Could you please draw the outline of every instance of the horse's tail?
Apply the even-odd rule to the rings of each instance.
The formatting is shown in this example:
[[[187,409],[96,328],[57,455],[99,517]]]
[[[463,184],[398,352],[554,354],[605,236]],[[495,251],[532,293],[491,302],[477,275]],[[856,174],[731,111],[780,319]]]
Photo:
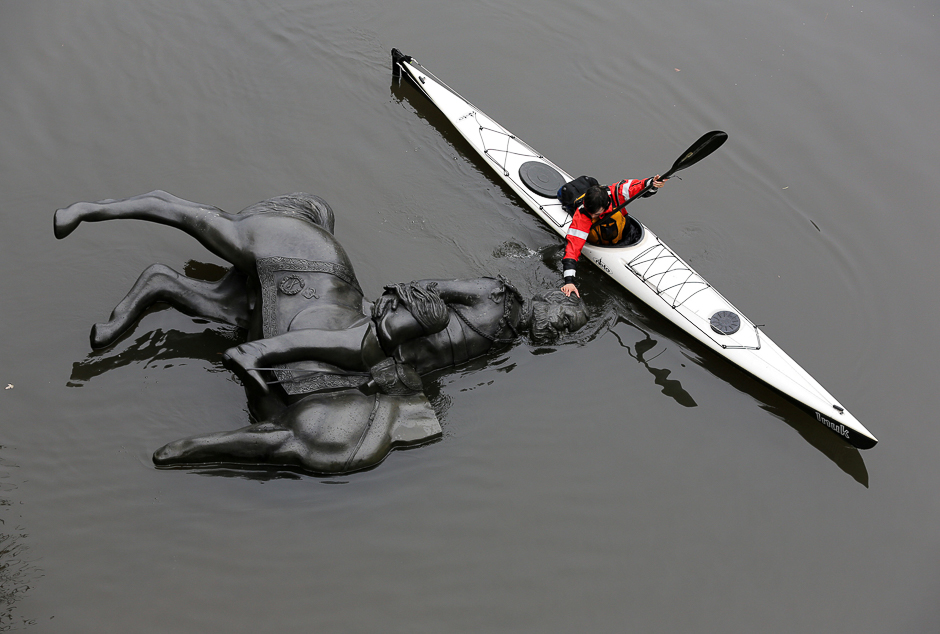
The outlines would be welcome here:
[[[302,192],[298,192],[290,194],[274,197],[255,204],[241,211],[238,215],[252,215],[264,213],[271,213],[283,215],[299,216],[326,230],[332,235],[334,231],[335,220],[333,211],[327,202],[318,196]]]

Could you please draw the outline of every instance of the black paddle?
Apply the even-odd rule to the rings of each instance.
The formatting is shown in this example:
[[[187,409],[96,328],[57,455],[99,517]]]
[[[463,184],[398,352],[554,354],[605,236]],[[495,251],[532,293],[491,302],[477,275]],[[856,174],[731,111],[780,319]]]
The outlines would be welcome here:
[[[676,172],[695,164],[719,148],[727,140],[728,136],[724,131],[712,131],[705,134],[694,143],[676,160],[671,169],[661,176],[660,180],[664,181],[670,177]],[[620,205],[616,207],[611,211],[618,211],[639,197],[651,190],[653,186],[652,182],[636,195],[628,199]]]

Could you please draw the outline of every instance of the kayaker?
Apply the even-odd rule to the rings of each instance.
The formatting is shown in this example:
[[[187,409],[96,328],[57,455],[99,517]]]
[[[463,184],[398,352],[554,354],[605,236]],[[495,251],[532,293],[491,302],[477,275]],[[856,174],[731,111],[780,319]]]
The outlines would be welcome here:
[[[582,206],[576,210],[567,232],[565,253],[562,262],[565,282],[561,289],[567,297],[573,293],[580,298],[580,294],[575,284],[577,263],[585,243],[613,245],[621,241],[627,213],[625,208],[613,213],[614,208],[638,194],[652,184],[652,189],[642,195],[648,197],[654,195],[665,184],[658,174],[653,177],[645,179],[626,179],[609,186],[593,186],[587,189],[584,195]]]

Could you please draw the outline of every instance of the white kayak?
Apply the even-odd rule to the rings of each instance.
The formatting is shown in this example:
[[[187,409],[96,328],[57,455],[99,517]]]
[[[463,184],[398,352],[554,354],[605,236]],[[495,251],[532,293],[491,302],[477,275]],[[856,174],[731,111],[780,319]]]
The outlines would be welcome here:
[[[819,422],[859,449],[869,449],[877,443],[877,439],[823,387],[651,231],[634,219],[639,228],[632,243],[607,246],[586,244],[581,254],[639,299],[715,352],[811,411]],[[561,236],[566,236],[571,217],[556,196],[557,189],[573,178],[482,112],[410,57],[392,49],[392,69],[396,77],[404,75],[432,102],[508,186],[542,219]]]

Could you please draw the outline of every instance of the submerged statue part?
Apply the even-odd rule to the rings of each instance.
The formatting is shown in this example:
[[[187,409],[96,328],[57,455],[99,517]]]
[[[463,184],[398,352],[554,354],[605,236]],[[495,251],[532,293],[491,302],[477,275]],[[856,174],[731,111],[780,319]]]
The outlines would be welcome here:
[[[157,191],[127,199],[76,203],[54,213],[55,237],[66,238],[80,223],[117,219],[140,219],[179,228],[196,238],[210,251],[233,265],[218,282],[195,280],[158,263],[148,267],[106,321],[92,326],[91,347],[107,347],[127,331],[154,302],[165,302],[186,313],[247,329],[247,341],[226,351],[223,363],[244,382],[253,424],[237,430],[187,438],[167,444],[152,455],[157,466],[235,464],[289,467],[321,474],[347,473],[375,466],[395,447],[426,443],[440,435],[441,427],[422,389],[421,375],[475,358],[527,334],[533,342],[550,342],[587,324],[589,314],[580,299],[554,291],[527,301],[504,279],[426,280],[388,286],[374,305],[364,298],[349,258],[333,235],[334,215],[326,201],[301,192],[263,201],[234,214]]]

